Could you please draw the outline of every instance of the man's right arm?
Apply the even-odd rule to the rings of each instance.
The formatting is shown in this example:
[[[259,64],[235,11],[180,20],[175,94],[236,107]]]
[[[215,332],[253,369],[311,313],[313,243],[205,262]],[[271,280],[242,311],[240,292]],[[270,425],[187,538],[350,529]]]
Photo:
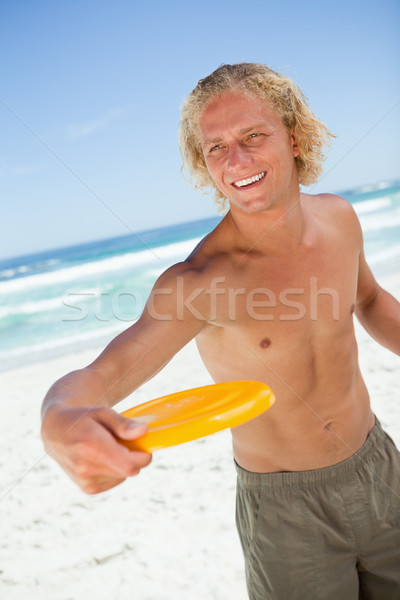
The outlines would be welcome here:
[[[42,409],[42,435],[47,452],[58,462],[83,491],[90,494],[98,493],[114,487],[130,476],[135,475],[152,460],[150,454],[130,450],[118,443],[118,439],[135,439],[146,433],[146,425],[137,424],[115,412],[112,407],[161,370],[178,351],[200,332],[205,323],[200,309],[185,304],[185,299],[194,294],[192,288],[196,279],[188,263],[179,263],[165,272],[159,279],[154,287],[141,317],[137,322],[113,340],[96,360],[86,368],[69,373],[54,384],[46,395]]]

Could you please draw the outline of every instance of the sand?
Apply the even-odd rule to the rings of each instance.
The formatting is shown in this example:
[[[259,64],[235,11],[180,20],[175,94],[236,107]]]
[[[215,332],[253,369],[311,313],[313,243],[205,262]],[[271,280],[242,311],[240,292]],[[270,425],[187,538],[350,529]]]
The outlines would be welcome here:
[[[234,520],[235,488],[235,472],[232,459],[230,432],[225,431],[207,438],[156,453],[152,465],[113,490],[97,496],[85,496],[44,451],[39,434],[41,401],[51,383],[66,372],[85,365],[97,355],[97,349],[1,373],[0,465],[1,469],[0,511],[1,517],[0,562],[0,597],[6,600],[178,600],[243,600],[247,599],[241,551]],[[400,402],[398,390],[400,359],[381,347],[357,326],[361,367],[371,395],[373,410],[400,448]],[[195,344],[191,343],[155,378],[135,393],[135,402],[143,402],[153,397],[211,382],[198,356]],[[393,277],[384,284],[396,297],[400,298],[400,277]],[[132,399],[127,399],[116,408],[122,410],[132,405]]]

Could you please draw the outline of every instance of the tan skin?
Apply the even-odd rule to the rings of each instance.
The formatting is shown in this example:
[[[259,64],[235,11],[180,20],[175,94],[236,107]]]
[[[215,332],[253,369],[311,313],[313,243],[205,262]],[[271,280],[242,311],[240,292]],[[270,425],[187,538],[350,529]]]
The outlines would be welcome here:
[[[110,408],[153,376],[191,339],[196,338],[200,354],[215,382],[243,379],[263,380],[275,391],[277,402],[265,415],[232,430],[235,460],[246,470],[261,472],[293,471],[321,468],[345,460],[361,447],[374,423],[368,393],[359,369],[353,323],[353,311],[368,331],[381,343],[400,355],[400,304],[377,284],[364,258],[361,228],[351,207],[342,197],[300,194],[295,159],[299,152],[295,132],[287,130],[277,112],[259,100],[240,93],[229,93],[211,102],[203,112],[199,123],[205,160],[212,179],[230,201],[230,211],[184,262],[171,267],[158,280],[139,321],[115,339],[89,367],[69,374],[54,384],[44,400],[42,433],[46,448],[86,493],[97,493],[113,487],[151,463],[151,455],[130,451],[118,443],[116,438],[133,439],[147,431],[145,425],[134,425]],[[245,181],[257,175],[253,182]]]

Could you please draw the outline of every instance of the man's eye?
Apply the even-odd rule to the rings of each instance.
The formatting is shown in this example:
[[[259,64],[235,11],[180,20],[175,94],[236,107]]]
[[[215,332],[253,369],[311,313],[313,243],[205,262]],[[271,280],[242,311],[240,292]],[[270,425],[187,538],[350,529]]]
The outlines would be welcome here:
[[[253,133],[248,137],[253,138],[257,137],[261,134],[257,133]]]
[[[216,145],[210,149],[210,153],[211,152],[215,151],[221,148],[221,145],[217,144],[219,145]]]

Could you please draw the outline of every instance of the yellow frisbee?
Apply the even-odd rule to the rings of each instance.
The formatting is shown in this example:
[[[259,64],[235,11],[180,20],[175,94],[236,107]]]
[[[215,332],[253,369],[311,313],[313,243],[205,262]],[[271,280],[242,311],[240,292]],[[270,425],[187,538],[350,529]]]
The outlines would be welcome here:
[[[275,397],[271,389],[264,384],[256,381],[234,381],[200,387],[161,397],[129,409],[121,413],[125,417],[148,424],[149,430],[145,435],[136,440],[118,440],[130,449],[143,451],[151,453],[157,450],[176,445],[218,432],[226,428],[232,428],[242,424],[258,416],[270,408],[275,401]]]

